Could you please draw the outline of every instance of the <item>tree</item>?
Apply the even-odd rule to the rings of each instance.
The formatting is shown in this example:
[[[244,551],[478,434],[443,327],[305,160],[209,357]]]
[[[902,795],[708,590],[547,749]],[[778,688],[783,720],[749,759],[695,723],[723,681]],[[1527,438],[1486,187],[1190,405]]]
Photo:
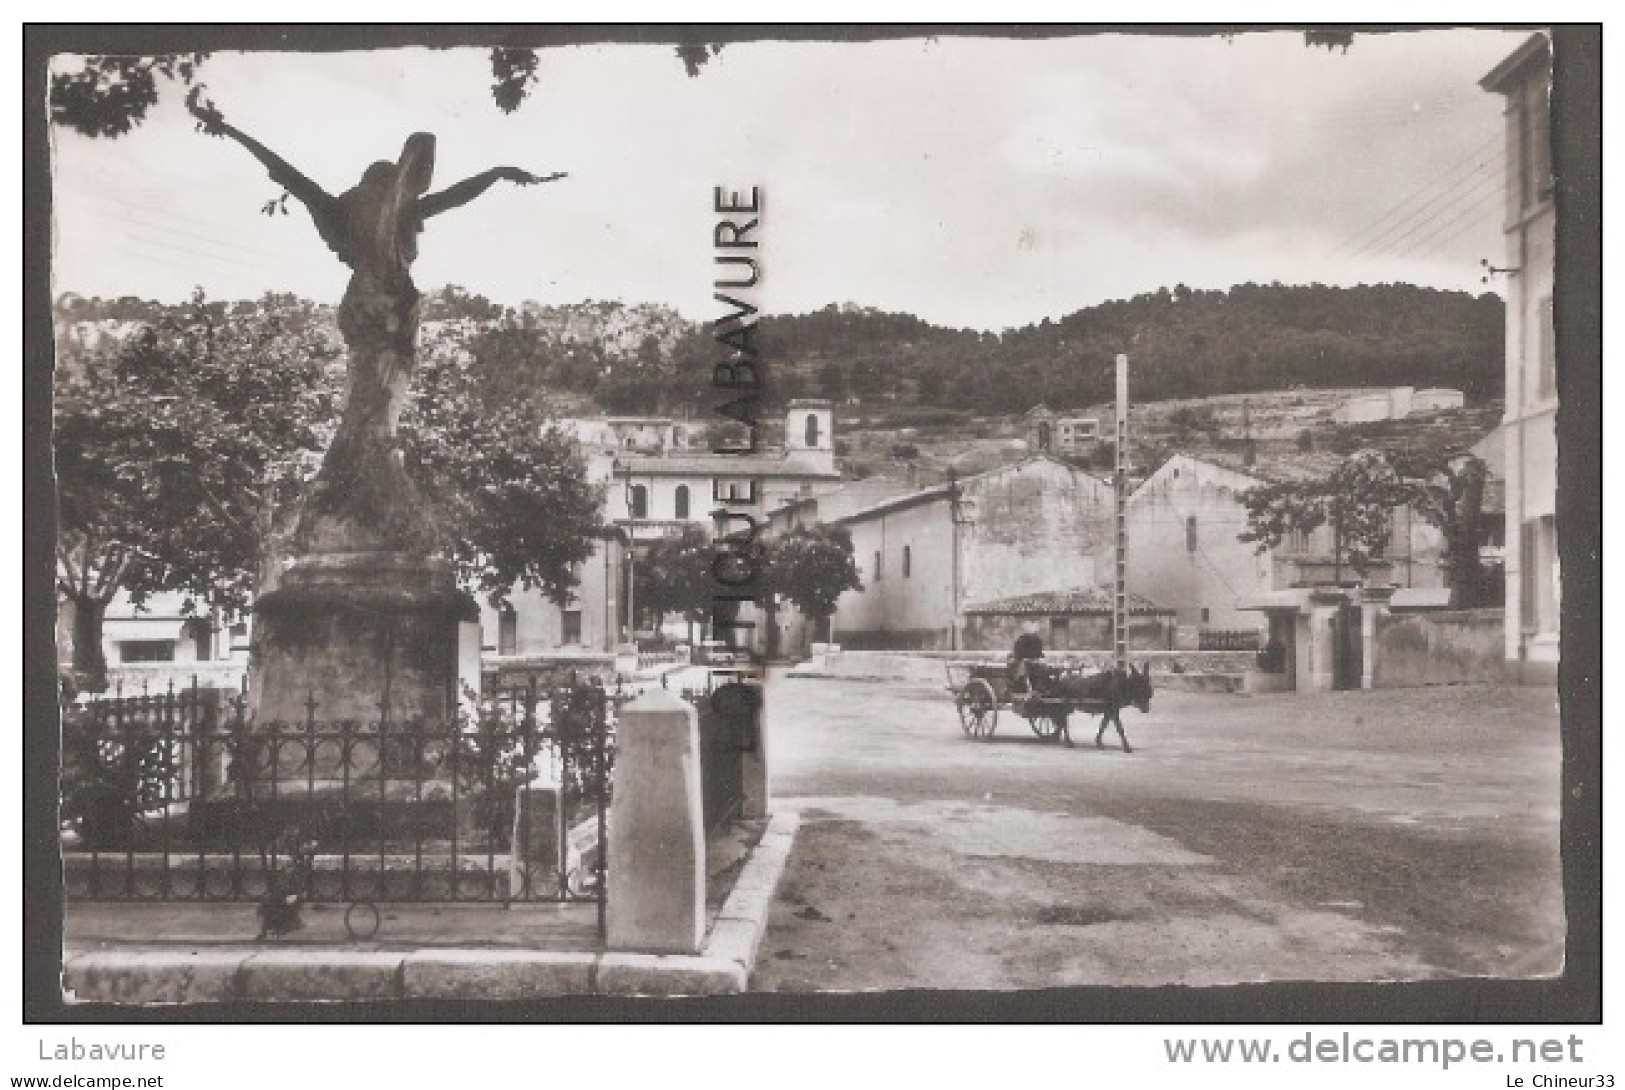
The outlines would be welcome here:
[[[1455,606],[1469,609],[1494,600],[1494,589],[1480,559],[1486,529],[1481,508],[1489,473],[1484,461],[1470,454],[1423,453],[1399,455],[1368,448],[1355,453],[1326,478],[1262,486],[1241,494],[1248,511],[1249,528],[1240,540],[1258,542],[1260,550],[1278,545],[1293,531],[1308,533],[1325,524],[1333,527],[1338,566],[1346,559],[1362,577],[1387,545],[1390,511],[1405,505],[1443,534],[1446,544],[1444,568]]]
[[[144,121],[148,112],[160,99],[160,79],[190,87],[211,55],[207,51],[143,56],[95,55],[85,56],[78,70],[53,72],[50,84],[51,120],[90,137],[120,137]],[[490,50],[492,100],[505,113],[513,113],[523,102],[539,79],[540,57],[537,48],[501,47]],[[697,76],[706,63],[723,48],[720,44],[689,41],[676,46],[676,54],[690,77]]]
[[[781,595],[797,607],[806,616],[815,620],[829,639],[828,623],[842,594],[848,590],[862,590],[850,535],[844,528],[820,525],[794,529],[767,542],[764,552],[765,583],[772,594]]]
[[[441,537],[465,584],[482,592],[493,605],[500,605],[514,585],[538,589],[561,602],[577,582],[575,567],[592,555],[595,540],[603,536],[601,488],[590,483],[576,445],[531,398],[513,398],[500,402],[484,396],[476,373],[459,352],[441,349],[424,354],[414,386],[414,394],[402,415],[401,439],[407,473],[433,506]]]
[[[57,586],[74,615],[74,670],[78,687],[98,691],[106,687],[101,631],[106,608],[121,588],[139,605],[157,591],[184,591],[188,612],[201,603],[235,613],[248,605],[277,513],[310,468],[335,415],[335,398],[323,372],[338,356],[337,345],[305,312],[283,306],[211,304],[200,293],[118,346],[83,359],[63,358],[56,389],[55,450],[58,487]]]
[[[1412,495],[1382,451],[1366,450],[1354,453],[1324,478],[1264,485],[1243,492],[1240,497],[1247,509],[1248,528],[1238,539],[1257,543],[1259,552],[1279,546],[1291,533],[1310,533],[1324,525],[1331,527],[1339,582],[1345,561],[1362,578],[1384,554],[1391,529],[1391,511],[1409,502]]]
[[[74,669],[82,689],[105,687],[100,628],[107,606],[121,588],[139,603],[160,590],[186,593],[188,611],[209,607],[235,613],[246,609],[284,547],[321,452],[334,432],[342,369],[332,318],[297,300],[272,296],[252,305],[210,302],[199,295],[109,349],[83,357],[66,356],[59,368],[55,421],[58,497],[57,586],[74,613]],[[403,462],[464,582],[499,603],[516,583],[562,598],[575,583],[575,566],[590,556],[600,525],[601,495],[588,481],[575,447],[528,398],[499,401],[488,396],[458,337],[437,338],[424,355],[404,417]]]
[[[638,607],[653,614],[658,628],[668,613],[679,613],[688,624],[692,644],[694,625],[705,623],[717,589],[712,567],[716,550],[708,534],[699,526],[684,527],[680,535],[661,538],[634,564],[635,600]]]
[[[822,396],[838,404],[846,400],[848,387],[846,370],[839,361],[831,359],[825,362],[820,369],[819,378]]]
[[[1455,607],[1465,609],[1490,604],[1495,600],[1495,588],[1480,558],[1486,535],[1482,504],[1489,474],[1485,461],[1469,453],[1417,455],[1397,462],[1409,487],[1410,501],[1417,513],[1442,533],[1446,543],[1444,566]]]

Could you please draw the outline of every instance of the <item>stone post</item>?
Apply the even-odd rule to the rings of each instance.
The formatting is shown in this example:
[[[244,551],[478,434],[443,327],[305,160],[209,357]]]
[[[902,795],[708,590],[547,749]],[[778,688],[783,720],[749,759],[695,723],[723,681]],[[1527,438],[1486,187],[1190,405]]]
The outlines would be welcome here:
[[[1362,632],[1362,668],[1361,689],[1369,690],[1376,687],[1378,643],[1376,639],[1376,623],[1379,616],[1388,611],[1388,606],[1396,588],[1391,586],[1362,586],[1360,593]]]
[[[653,689],[628,703],[619,714],[609,829],[607,939],[610,950],[653,953],[698,953],[704,936],[705,854],[697,713],[689,704],[667,690]]]

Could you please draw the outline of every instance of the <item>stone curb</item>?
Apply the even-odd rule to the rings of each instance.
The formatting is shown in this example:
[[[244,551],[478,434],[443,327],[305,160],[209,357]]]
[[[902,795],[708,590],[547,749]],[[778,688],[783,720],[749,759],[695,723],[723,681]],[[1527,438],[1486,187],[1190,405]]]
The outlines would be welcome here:
[[[589,994],[620,996],[693,996],[735,994],[746,990],[762,935],[799,826],[798,813],[773,814],[697,955],[446,948],[395,952],[293,949],[235,948],[176,951],[143,949],[84,952],[65,958],[61,982],[70,1003],[191,1004],[240,1000],[331,1001],[406,998],[507,1000]]]

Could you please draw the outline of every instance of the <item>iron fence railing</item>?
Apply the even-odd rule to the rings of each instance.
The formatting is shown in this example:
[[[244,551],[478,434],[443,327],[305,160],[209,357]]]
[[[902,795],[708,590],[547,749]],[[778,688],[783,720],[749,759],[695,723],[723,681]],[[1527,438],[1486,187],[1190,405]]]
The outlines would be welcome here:
[[[1259,631],[1255,629],[1216,629],[1202,628],[1198,635],[1198,651],[1256,651],[1262,647],[1264,641]]]
[[[313,698],[299,722],[256,722],[243,695],[199,688],[94,701],[63,709],[61,842],[65,891],[70,899],[232,901],[532,901],[597,900],[602,923],[607,815],[617,699],[600,682],[574,679],[543,691],[537,684],[491,693],[475,713],[451,721],[323,721]]]

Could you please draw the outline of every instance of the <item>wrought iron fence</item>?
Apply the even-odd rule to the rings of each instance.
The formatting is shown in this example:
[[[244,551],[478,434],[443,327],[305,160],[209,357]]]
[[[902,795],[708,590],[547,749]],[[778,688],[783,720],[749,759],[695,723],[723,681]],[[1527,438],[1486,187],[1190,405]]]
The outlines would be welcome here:
[[[470,715],[452,722],[322,721],[314,699],[300,722],[255,722],[243,696],[198,688],[100,700],[63,710],[61,837],[65,888],[69,899],[296,902],[525,901],[596,900],[602,925],[607,813],[617,696],[596,681],[572,679],[545,691],[536,684],[493,693]]]
[[[1216,629],[1202,628],[1198,635],[1198,651],[1258,651],[1264,642],[1258,629]]]

